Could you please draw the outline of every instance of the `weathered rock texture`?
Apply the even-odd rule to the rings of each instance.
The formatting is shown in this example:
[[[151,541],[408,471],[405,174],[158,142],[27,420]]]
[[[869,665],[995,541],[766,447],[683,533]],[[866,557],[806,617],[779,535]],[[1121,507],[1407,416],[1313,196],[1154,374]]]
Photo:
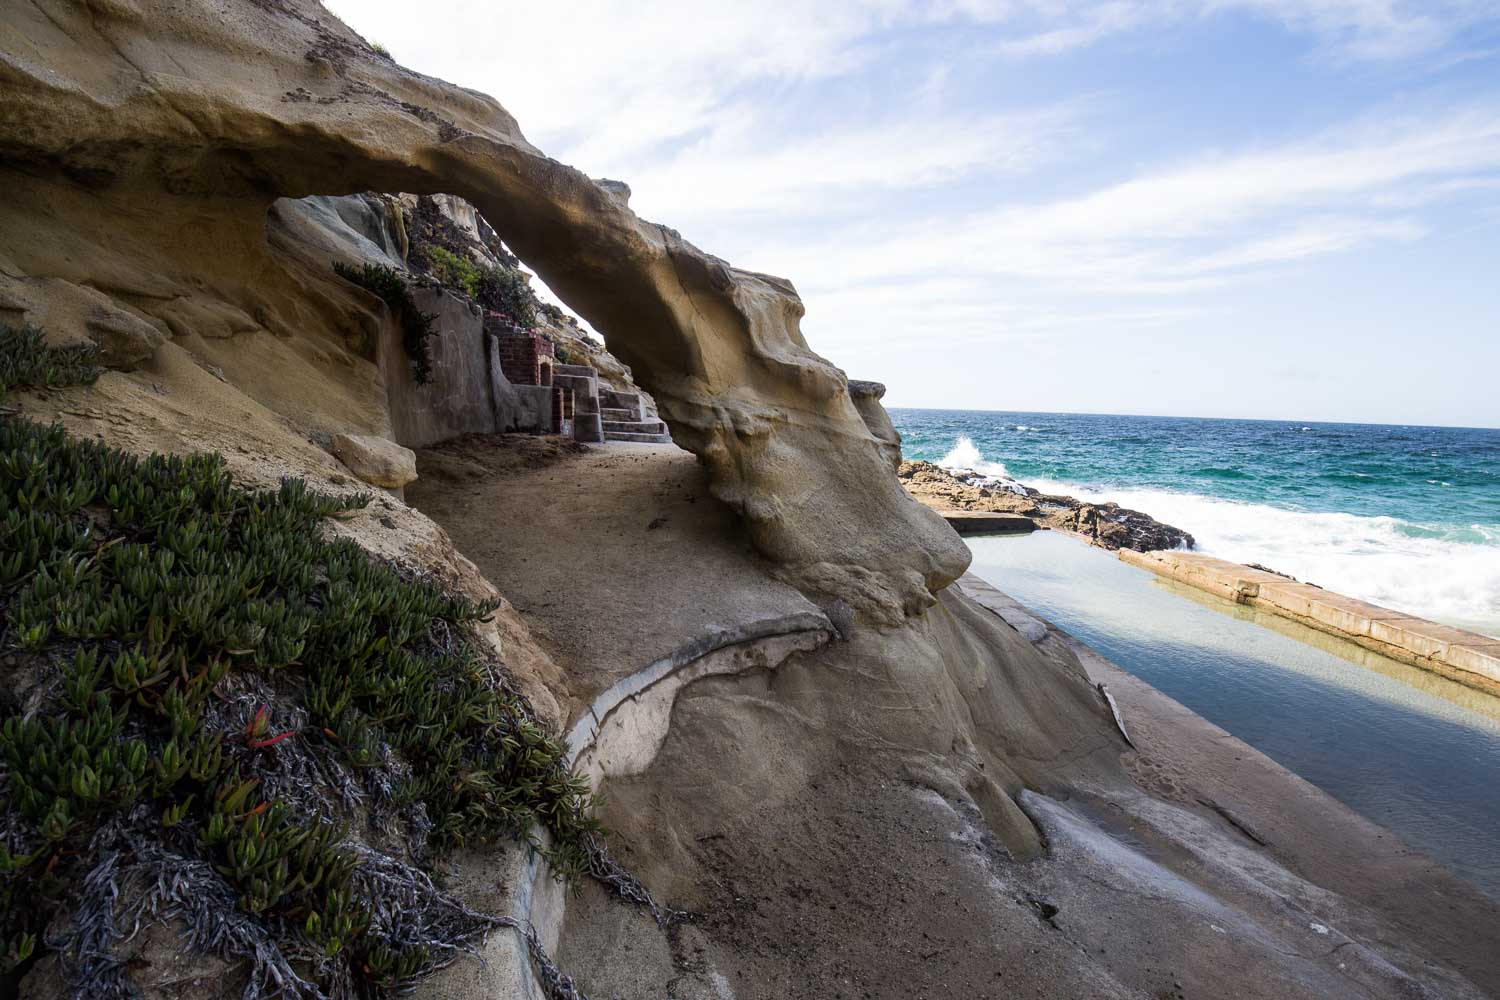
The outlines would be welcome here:
[[[417,478],[415,453],[386,439],[364,435],[337,434],[332,441],[332,451],[360,480],[386,488],[401,488]]]
[[[1192,548],[1195,540],[1189,533],[1154,519],[1151,515],[1111,503],[1091,504],[1072,497],[1049,495],[1017,483],[1013,489],[989,484],[987,478],[975,472],[953,472],[927,461],[900,461],[897,474],[909,493],[922,503],[938,511],[994,512],[1019,514],[1031,519],[1037,526],[1072,532],[1099,546],[1111,550],[1127,549],[1145,552],[1164,549]]]
[[[378,54],[313,0],[261,0],[222,5],[117,0],[83,3],[43,0],[10,8],[0,27],[0,148],[7,197],[0,211],[0,272],[16,280],[47,276],[100,291],[198,355],[270,408],[310,422],[335,417],[348,429],[383,433],[385,420],[368,389],[375,370],[352,362],[379,324],[375,310],[351,319],[347,291],[287,268],[266,245],[265,215],[277,198],[380,190],[454,194],[472,202],[528,265],[595,327],[658,402],[676,440],[707,462],[714,492],[745,518],[755,544],[790,578],[890,619],[931,604],[933,593],[963,572],[969,555],[941,519],[908,498],[889,474],[888,454],[859,416],[843,373],[808,349],[798,329],[803,306],[786,280],[738,270],[690,245],[675,231],[638,219],[620,194],[541,154],[493,99],[405,70]],[[344,400],[322,393],[315,409],[297,378],[312,367],[342,388]]]

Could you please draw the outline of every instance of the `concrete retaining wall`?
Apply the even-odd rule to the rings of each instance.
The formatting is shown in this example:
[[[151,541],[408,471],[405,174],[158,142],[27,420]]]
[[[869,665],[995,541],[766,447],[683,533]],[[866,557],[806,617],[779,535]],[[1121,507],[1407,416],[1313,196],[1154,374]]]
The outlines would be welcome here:
[[[550,386],[512,384],[504,374],[495,336],[484,332],[482,314],[472,303],[439,288],[417,288],[411,293],[421,311],[436,316],[434,334],[427,340],[432,366],[431,376],[427,384],[417,384],[403,346],[398,322],[387,322],[379,352],[394,441],[408,448],[422,448],[468,433],[557,432]]]
[[[405,447],[420,448],[472,431],[492,433],[495,429],[494,399],[479,310],[467,302],[439,289],[413,289],[413,296],[422,312],[435,315],[437,332],[427,340],[432,366],[431,378],[425,385],[416,382],[403,346],[398,322],[388,323],[381,358],[394,440]]]
[[[1142,553],[1121,549],[1117,554],[1122,560],[1237,603],[1251,606],[1345,639],[1403,663],[1425,669],[1491,694],[1500,694],[1500,639],[1495,639],[1364,602],[1243,565],[1195,553],[1172,551]]]
[[[1030,518],[1018,513],[971,511],[960,511],[938,510],[949,526],[962,536],[1029,533],[1035,530],[1037,524]]]

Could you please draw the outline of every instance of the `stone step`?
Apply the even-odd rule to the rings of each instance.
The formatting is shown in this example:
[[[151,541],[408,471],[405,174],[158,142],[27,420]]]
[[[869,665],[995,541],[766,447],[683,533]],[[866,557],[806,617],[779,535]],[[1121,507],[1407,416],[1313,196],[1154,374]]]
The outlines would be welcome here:
[[[605,435],[606,441],[663,444],[673,444],[673,439],[666,433],[659,434],[614,432],[606,431]]]
[[[597,377],[597,370],[589,366],[580,365],[564,364],[554,364],[555,374],[563,374],[571,376],[592,378]]]
[[[603,428],[606,434],[613,433],[662,434],[666,432],[666,428],[663,422],[659,420],[639,421],[629,421],[603,420]]]
[[[629,411],[632,419],[641,419],[644,415],[644,407],[639,393],[626,391],[615,390],[600,386],[599,393],[601,406],[612,409],[623,409]]]
[[[605,406],[607,407],[601,407],[600,412],[602,419],[609,421],[633,421],[637,419],[638,414],[634,411],[628,409]]]

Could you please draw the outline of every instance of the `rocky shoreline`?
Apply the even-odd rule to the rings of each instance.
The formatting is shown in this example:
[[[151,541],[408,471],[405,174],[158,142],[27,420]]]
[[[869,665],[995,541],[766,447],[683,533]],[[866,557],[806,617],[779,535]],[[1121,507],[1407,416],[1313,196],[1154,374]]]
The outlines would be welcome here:
[[[1123,549],[1145,552],[1167,549],[1192,549],[1196,544],[1191,533],[1159,521],[1147,514],[1111,503],[1094,504],[1067,496],[1047,494],[1018,482],[985,475],[973,470],[949,470],[928,461],[902,461],[897,474],[910,495],[938,512],[953,511],[1006,513],[1024,516],[1040,528],[1070,532],[1098,546],[1113,551]]]

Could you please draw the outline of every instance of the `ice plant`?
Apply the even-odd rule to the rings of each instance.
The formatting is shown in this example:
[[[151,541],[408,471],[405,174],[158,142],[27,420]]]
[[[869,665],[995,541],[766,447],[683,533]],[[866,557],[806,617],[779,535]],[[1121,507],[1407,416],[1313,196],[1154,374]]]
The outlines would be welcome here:
[[[349,539],[329,539],[323,521],[359,510],[368,497],[320,495],[295,479],[261,492],[236,487],[218,455],[138,457],[19,418],[0,418],[0,649],[6,701],[0,703],[0,958],[11,968],[36,960],[48,926],[69,928],[55,943],[78,994],[127,995],[126,971],[108,958],[121,898],[140,916],[176,915],[198,947],[247,960],[253,991],[327,996],[400,987],[446,962],[496,920],[467,911],[442,893],[422,871],[453,845],[529,836],[535,825],[549,831],[553,866],[571,875],[603,866],[585,780],[570,772],[563,742],[540,726],[504,671],[467,628],[493,611],[371,557]],[[7,378],[50,384],[60,369],[90,375],[82,355],[50,356],[35,331],[3,332],[19,355],[5,359]],[[398,885],[410,889],[409,903],[396,913],[387,899]]]

